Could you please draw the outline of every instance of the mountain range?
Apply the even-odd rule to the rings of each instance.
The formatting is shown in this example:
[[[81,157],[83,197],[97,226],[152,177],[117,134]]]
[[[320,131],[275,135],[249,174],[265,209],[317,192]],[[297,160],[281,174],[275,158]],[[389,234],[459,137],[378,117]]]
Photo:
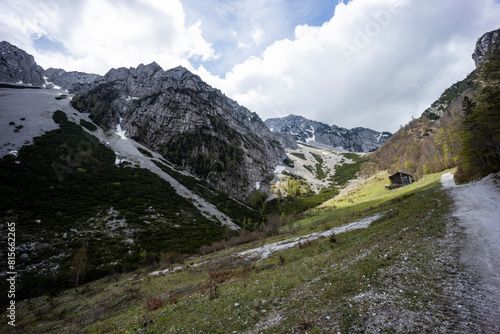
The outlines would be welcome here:
[[[388,132],[379,132],[369,129],[361,127],[350,129],[339,127],[335,125],[330,126],[320,122],[307,119],[301,116],[290,115],[282,118],[271,118],[266,120],[265,123],[274,133],[283,133],[290,134],[297,142],[306,143],[315,146],[323,147],[342,151],[346,150],[352,152],[368,152],[375,151],[383,145],[392,134]]]
[[[178,167],[202,179],[218,189],[238,199],[246,200],[257,182],[264,182],[287,156],[280,141],[291,142],[286,136],[272,134],[259,117],[207,84],[183,67],[179,67],[165,71],[156,63],[145,65],[141,64],[136,68],[124,68],[112,69],[102,77],[98,75],[50,68],[45,71],[35,63],[32,56],[6,42],[1,42],[0,82],[37,87],[57,87],[76,94],[71,104],[78,110],[88,114],[95,123],[106,130],[115,130],[118,125],[128,138],[132,138],[152,150],[159,152]]]
[[[64,280],[72,258],[81,247],[88,247],[90,260],[89,281],[116,271],[127,271],[158,260],[164,253],[175,250],[192,253],[201,246],[227,238],[243,228],[251,232],[266,223],[267,215],[288,206],[286,213],[299,213],[333,196],[358,172],[363,161],[357,154],[337,151],[365,152],[377,150],[373,156],[383,168],[411,173],[415,177],[453,167],[460,141],[457,137],[463,102],[477,91],[475,71],[465,79],[453,85],[418,118],[393,135],[364,128],[345,129],[292,115],[263,122],[257,115],[226,96],[183,67],[165,70],[155,63],[129,68],[110,69],[104,76],[53,68],[45,70],[36,64],[32,56],[7,42],[0,42],[0,81],[4,87],[29,88],[2,90],[0,135],[3,157],[0,161],[2,196],[0,211],[3,221],[15,221],[18,227],[19,266],[34,273],[53,273],[50,279],[37,287],[29,285],[38,280],[28,278],[22,283],[25,288],[43,290]],[[479,65],[493,44],[499,43],[498,32],[491,32],[480,38],[473,56]],[[6,249],[4,239],[0,244],[2,250]],[[267,196],[274,192],[274,199]]]

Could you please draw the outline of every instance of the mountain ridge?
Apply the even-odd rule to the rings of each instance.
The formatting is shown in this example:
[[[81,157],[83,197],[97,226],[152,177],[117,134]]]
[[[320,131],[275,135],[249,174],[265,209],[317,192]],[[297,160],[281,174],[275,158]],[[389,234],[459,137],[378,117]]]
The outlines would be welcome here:
[[[13,45],[6,41],[0,41],[0,82],[21,85],[29,85],[37,87],[42,87],[45,82],[43,72],[44,71],[42,67],[36,64],[34,57],[23,50]]]
[[[388,132],[380,132],[362,127],[357,127],[350,129],[339,127],[335,125],[328,125],[324,123],[308,119],[302,116],[297,116],[292,114],[285,117],[267,119],[264,123],[270,128],[272,132],[279,133],[278,132],[290,134],[296,141],[306,143],[314,142],[326,145],[333,149],[343,149],[352,152],[367,152],[377,150],[392,134]]]
[[[279,137],[271,133],[256,113],[251,112],[206,83],[199,77],[181,66],[164,71],[156,62],[147,65],[141,64],[136,68],[125,68],[111,69],[103,78],[92,85],[89,90],[74,97],[72,104],[79,111],[88,113],[93,121],[107,130],[119,127],[128,136],[154,151],[161,153],[165,158],[184,170],[206,181],[213,186],[238,199],[247,199],[257,182],[264,182],[287,156]]]

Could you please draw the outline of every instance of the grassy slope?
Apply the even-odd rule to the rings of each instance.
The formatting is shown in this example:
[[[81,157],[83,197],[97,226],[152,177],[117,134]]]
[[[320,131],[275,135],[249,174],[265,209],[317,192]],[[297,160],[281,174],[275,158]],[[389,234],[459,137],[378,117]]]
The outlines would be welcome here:
[[[286,234],[201,257],[183,265],[181,270],[157,276],[148,276],[146,271],[112,277],[91,283],[78,290],[67,290],[63,295],[19,302],[22,307],[18,312],[18,328],[30,332],[64,332],[73,333],[83,330],[98,333],[133,333],[140,329],[144,332],[201,333],[224,333],[249,330],[267,333],[305,331],[311,333],[365,331],[376,329],[389,332],[450,331],[456,325],[454,319],[447,316],[452,301],[447,297],[442,284],[448,275],[443,264],[436,260],[443,251],[439,245],[446,232],[446,214],[449,210],[450,201],[441,189],[439,182],[440,174],[427,176],[426,180],[394,191],[384,191],[385,178],[380,176],[372,177],[365,185],[349,193],[352,202],[343,197],[321,209],[315,209],[294,228],[284,228],[295,233]],[[336,236],[334,240],[321,239],[304,246],[277,253],[260,262],[234,256],[238,251],[298,235],[319,231],[375,214],[383,213],[382,217],[366,229],[353,231]],[[227,279],[217,285],[213,274],[211,292],[201,293],[201,288],[209,282],[212,271]],[[164,305],[156,310],[148,310],[147,303],[163,299]]]

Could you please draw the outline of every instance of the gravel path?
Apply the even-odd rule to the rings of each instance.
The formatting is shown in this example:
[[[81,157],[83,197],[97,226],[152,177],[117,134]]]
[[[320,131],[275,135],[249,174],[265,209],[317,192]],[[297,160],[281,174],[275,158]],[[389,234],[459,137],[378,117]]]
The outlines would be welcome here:
[[[463,185],[455,185],[452,173],[445,173],[441,180],[443,187],[449,191],[455,203],[452,215],[459,220],[459,224],[464,230],[463,243],[460,248],[460,262],[466,269],[472,273],[472,278],[481,290],[485,291],[483,298],[475,300],[476,313],[481,314],[484,323],[480,324],[483,333],[500,333],[500,185],[500,174],[492,174],[479,181]]]

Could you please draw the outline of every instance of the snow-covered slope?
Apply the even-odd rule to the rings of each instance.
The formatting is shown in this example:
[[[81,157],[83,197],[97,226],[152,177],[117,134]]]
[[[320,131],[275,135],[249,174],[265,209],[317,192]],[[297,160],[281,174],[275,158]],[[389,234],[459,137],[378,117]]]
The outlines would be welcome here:
[[[22,146],[32,143],[34,138],[59,127],[52,118],[53,112],[58,109],[65,112],[70,120],[79,125],[81,119],[90,122],[88,115],[80,113],[70,106],[70,97],[58,100],[54,98],[60,96],[60,92],[56,90],[42,89],[0,89],[0,155],[15,154]],[[232,229],[240,229],[228,216],[219,211],[215,206],[192,192],[172,177],[160,169],[157,165],[152,162],[152,158],[161,159],[161,155],[151,152],[153,158],[145,156],[137,148],[147,149],[131,139],[127,138],[125,133],[118,128],[114,131],[105,131],[99,128],[91,134],[98,138],[102,143],[115,152],[118,161],[127,161],[151,171],[170,183],[178,194],[193,201],[201,213],[209,218],[216,217],[221,223]]]

